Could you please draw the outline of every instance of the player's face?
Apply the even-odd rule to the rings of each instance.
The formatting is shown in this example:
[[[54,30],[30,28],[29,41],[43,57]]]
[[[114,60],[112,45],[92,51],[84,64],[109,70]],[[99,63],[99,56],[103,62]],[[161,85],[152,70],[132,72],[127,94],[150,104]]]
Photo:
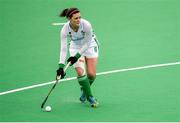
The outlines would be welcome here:
[[[75,13],[77,14],[73,14],[72,18],[70,20],[72,25],[75,26],[79,26],[81,17],[80,13]]]

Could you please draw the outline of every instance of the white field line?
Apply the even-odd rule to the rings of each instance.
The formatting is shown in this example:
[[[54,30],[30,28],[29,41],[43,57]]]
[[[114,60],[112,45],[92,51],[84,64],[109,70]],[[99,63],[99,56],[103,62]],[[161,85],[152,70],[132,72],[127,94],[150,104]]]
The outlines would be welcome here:
[[[172,62],[174,63],[170,63],[160,64],[150,65],[138,67],[123,69],[115,70],[104,72],[97,73],[97,75],[103,75],[115,73],[128,71],[141,70],[151,68],[163,67],[176,65],[180,65],[180,62]],[[16,89],[3,92],[0,92],[0,95],[3,95],[16,92],[25,90],[29,89],[43,86],[55,83],[55,81],[50,81],[52,82],[48,82],[40,84],[29,86],[21,88]],[[70,77],[72,78],[63,79],[58,82],[60,82],[72,80],[76,79],[76,77]]]
[[[179,65],[180,63],[180,62],[176,62],[172,63],[168,63],[162,64],[150,65],[139,67],[129,68],[125,69],[115,70],[105,72],[97,73],[97,75],[103,75],[113,73],[123,72],[128,71],[140,70],[145,69],[151,68],[162,67],[170,66],[175,65]]]
[[[66,23],[57,23],[55,22],[50,25],[54,26],[62,26]]]

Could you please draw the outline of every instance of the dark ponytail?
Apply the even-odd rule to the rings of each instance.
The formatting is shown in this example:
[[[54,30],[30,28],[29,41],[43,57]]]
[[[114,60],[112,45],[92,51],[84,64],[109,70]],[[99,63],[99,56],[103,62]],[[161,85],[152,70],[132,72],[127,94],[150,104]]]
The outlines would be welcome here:
[[[66,9],[65,9],[61,12],[59,16],[61,17],[65,17],[67,13],[68,9],[67,7]]]
[[[73,14],[79,13],[81,11],[77,8],[67,8],[65,9],[61,12],[59,16],[62,17],[70,18],[74,15]]]

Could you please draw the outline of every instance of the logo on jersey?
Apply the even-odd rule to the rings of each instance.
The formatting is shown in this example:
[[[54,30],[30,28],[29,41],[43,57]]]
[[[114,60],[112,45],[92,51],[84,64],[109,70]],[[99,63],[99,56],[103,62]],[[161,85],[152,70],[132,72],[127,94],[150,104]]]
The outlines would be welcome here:
[[[80,33],[81,34],[77,33],[77,36],[75,33],[73,36],[71,32],[69,32],[69,37],[70,37],[72,41],[76,41],[84,39],[85,35],[85,33],[82,29]]]

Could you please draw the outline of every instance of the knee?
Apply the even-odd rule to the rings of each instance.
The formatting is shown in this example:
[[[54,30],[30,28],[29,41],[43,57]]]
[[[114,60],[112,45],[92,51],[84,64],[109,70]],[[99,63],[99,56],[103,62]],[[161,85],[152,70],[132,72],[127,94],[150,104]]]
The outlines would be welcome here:
[[[78,68],[76,68],[76,71],[78,76],[82,76],[86,74],[85,73],[84,69]]]

